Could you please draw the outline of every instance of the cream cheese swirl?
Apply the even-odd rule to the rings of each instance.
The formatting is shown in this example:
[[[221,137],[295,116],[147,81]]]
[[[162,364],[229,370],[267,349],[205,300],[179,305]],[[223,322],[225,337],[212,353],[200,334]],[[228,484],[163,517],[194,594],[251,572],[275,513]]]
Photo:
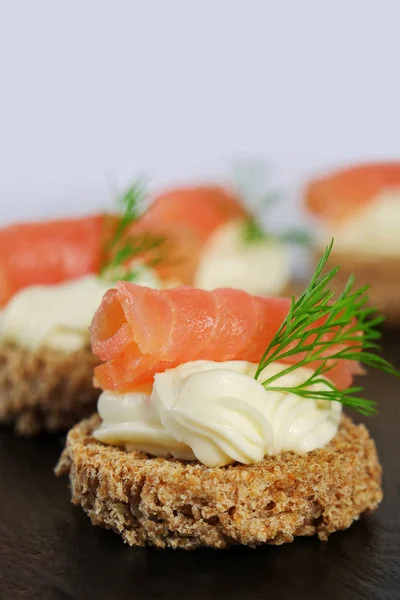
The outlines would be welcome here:
[[[142,393],[121,395],[111,392],[102,392],[97,409],[104,422],[93,434],[100,441],[146,452],[158,456],[171,456],[185,460],[198,460],[209,467],[223,466],[235,462],[246,464],[258,462],[265,456],[287,451],[302,453],[324,446],[337,434],[342,408],[339,403],[302,398],[293,394],[266,390],[262,385],[262,381],[285,368],[283,364],[275,363],[266,368],[259,380],[254,379],[256,365],[242,361],[219,363],[208,361],[195,361],[156,375],[151,396]],[[308,379],[311,373],[310,369],[299,368],[277,380],[277,384],[287,387],[297,385]],[[322,382],[317,389],[324,388]]]

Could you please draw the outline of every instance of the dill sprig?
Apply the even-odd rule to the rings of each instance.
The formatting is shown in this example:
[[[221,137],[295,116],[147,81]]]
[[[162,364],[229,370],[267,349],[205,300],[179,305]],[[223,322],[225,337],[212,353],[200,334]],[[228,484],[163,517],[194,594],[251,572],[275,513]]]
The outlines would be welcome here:
[[[100,276],[113,280],[123,280],[134,281],[138,275],[137,270],[128,264],[137,257],[141,257],[141,263],[148,267],[157,266],[163,259],[162,250],[166,241],[165,237],[155,235],[149,232],[139,233],[132,233],[132,225],[139,219],[143,212],[146,195],[146,180],[141,176],[122,194],[117,197],[116,203],[119,216],[112,237],[106,242],[103,254],[104,258],[100,271]]]
[[[261,225],[258,219],[254,217],[249,217],[245,221],[243,229],[243,238],[246,243],[253,243],[261,241],[270,240],[274,239],[274,237],[266,232],[266,231]]]
[[[312,237],[306,229],[291,229],[281,232],[270,232],[264,227],[259,218],[252,216],[245,220],[243,231],[243,237],[246,243],[254,243],[262,241],[274,241],[278,240],[283,243],[300,246],[309,246],[312,240]]]
[[[245,220],[243,230],[243,237],[246,243],[254,243],[267,240],[277,240],[277,235],[269,231],[263,226],[259,214],[261,210],[266,211],[270,210],[275,205],[279,202],[279,196],[271,192],[266,192],[254,202],[253,213]],[[250,193],[244,194],[243,194],[248,200],[250,197]]]
[[[146,197],[146,182],[144,177],[139,177],[124,193],[117,196],[116,203],[120,217],[113,237],[108,244],[109,249],[111,249],[117,245],[123,236],[134,222],[139,218],[143,211],[144,202]]]
[[[253,214],[245,220],[243,228],[243,240],[248,244],[256,243],[262,241],[280,241],[286,244],[302,246],[309,246],[312,240],[310,232],[304,228],[296,228],[283,231],[273,231],[267,228],[262,221],[261,213],[267,214],[276,206],[282,202],[282,194],[276,191],[270,190],[269,178],[270,172],[263,161],[256,160],[238,161],[234,166],[234,186],[238,191],[239,195],[243,197],[249,205]]]
[[[366,307],[368,285],[353,292],[354,276],[351,276],[343,292],[337,299],[333,300],[334,293],[327,286],[341,267],[335,267],[323,274],[333,246],[333,239],[322,256],[310,281],[305,290],[297,301],[293,296],[290,310],[261,359],[255,375],[256,380],[269,364],[276,361],[288,361],[292,357],[300,355],[296,364],[289,364],[285,369],[266,379],[262,384],[266,389],[293,393],[303,397],[321,400],[337,401],[354,409],[365,415],[370,415],[376,412],[375,403],[356,395],[363,391],[361,387],[351,387],[345,390],[340,390],[325,376],[340,360],[355,361],[399,377],[400,373],[387,361],[378,355],[380,333],[377,328],[384,320],[374,309]],[[312,362],[318,365],[305,382],[293,387],[279,386],[279,378],[301,367],[309,366]],[[312,389],[315,384],[324,384],[324,389],[320,390]]]

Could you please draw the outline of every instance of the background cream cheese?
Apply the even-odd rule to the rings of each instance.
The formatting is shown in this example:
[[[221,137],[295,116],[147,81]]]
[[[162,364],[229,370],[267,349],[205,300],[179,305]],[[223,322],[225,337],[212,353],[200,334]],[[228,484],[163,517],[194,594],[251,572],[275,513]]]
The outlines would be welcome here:
[[[342,406],[335,402],[319,402],[292,394],[266,390],[260,383],[286,367],[277,363],[270,365],[259,380],[254,379],[256,365],[241,361],[218,363],[210,361],[194,361],[156,375],[151,397],[143,394],[120,395],[106,391],[101,395],[98,406],[103,423],[94,433],[95,437],[105,443],[120,445],[145,451],[155,455],[169,455],[186,460],[196,459],[210,467],[222,466],[236,461],[245,464],[257,462],[267,455],[273,455],[284,451],[307,452],[325,445],[336,435],[341,417]],[[312,372],[306,368],[300,368],[277,380],[276,385],[293,386],[306,381]]]
[[[241,289],[249,293],[257,295],[279,294],[288,284],[290,277],[290,271],[289,258],[285,247],[277,241],[265,240],[256,241],[249,243],[244,240],[244,222],[242,220],[228,222],[217,229],[207,243],[201,254],[199,263],[194,282],[195,287],[208,290],[212,290],[219,287],[229,287]]]
[[[381,192],[358,212],[341,223],[334,226],[328,231],[324,232],[324,238],[321,243],[325,244],[327,237],[334,237],[335,243],[334,250],[340,252],[348,252],[379,255],[380,256],[400,256],[400,189],[388,188]]]
[[[65,352],[74,352],[89,343],[89,327],[94,314],[101,302],[103,295],[114,284],[106,282],[94,275],[89,275],[81,278],[54,285],[41,285],[24,288],[14,295],[0,314],[0,341],[14,341],[23,346],[34,350],[44,346]],[[159,279],[148,269],[142,266],[134,283],[151,287],[159,287]]]

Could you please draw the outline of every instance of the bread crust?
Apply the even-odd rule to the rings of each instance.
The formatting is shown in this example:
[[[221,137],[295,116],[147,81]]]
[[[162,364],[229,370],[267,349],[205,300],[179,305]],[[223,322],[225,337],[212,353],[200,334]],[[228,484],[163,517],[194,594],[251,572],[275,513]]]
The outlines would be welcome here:
[[[400,277],[400,257],[380,256],[373,254],[354,254],[336,251],[332,249],[328,264],[329,269],[337,265],[341,266],[340,270],[330,282],[328,287],[338,294],[342,292],[351,274],[355,275],[357,288],[369,285],[368,295],[369,299],[369,305],[385,316],[388,322],[396,325],[400,325]],[[321,251],[315,251],[314,260],[315,266],[321,255]]]
[[[56,475],[69,474],[73,504],[81,505],[94,524],[113,529],[130,545],[192,549],[203,546],[222,548],[237,544],[255,545],[291,543],[295,536],[310,536],[316,534],[325,541],[332,532],[349,527],[362,513],[375,509],[382,498],[381,470],[374,443],[364,425],[356,425],[344,415],[338,434],[328,446],[304,455],[285,453],[251,465],[232,465],[220,468],[208,468],[199,463],[152,457],[140,452],[131,452],[96,441],[91,434],[101,419],[95,415],[78,424],[69,432],[64,450],[56,468]]]
[[[32,351],[14,343],[2,343],[0,347],[0,422],[14,425],[16,432],[23,435],[33,435],[43,430],[51,432],[66,431],[77,422],[93,413],[100,390],[93,388],[93,370],[98,361],[87,348],[68,354],[48,349]]]

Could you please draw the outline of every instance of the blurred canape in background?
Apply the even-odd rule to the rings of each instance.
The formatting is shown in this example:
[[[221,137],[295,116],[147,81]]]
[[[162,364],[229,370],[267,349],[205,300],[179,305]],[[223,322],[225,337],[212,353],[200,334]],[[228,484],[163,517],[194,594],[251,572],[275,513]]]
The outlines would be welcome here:
[[[93,367],[97,363],[90,350],[89,329],[92,317],[104,294],[120,280],[158,289],[187,285],[208,289],[231,287],[261,295],[286,295],[291,275],[286,243],[270,232],[240,194],[228,187],[203,185],[172,189],[155,196],[145,210],[146,190],[142,180],[138,180],[119,197],[114,212],[76,218],[16,224],[0,228],[0,421],[12,423],[20,433],[33,434],[43,429],[53,431],[64,430],[94,410],[98,394],[92,383]]]
[[[159,236],[162,242],[159,248],[160,259],[155,262],[154,267],[162,279],[169,282],[169,287],[175,285],[194,285],[196,274],[203,249],[216,230],[230,222],[246,218],[248,213],[246,207],[235,193],[222,186],[214,185],[195,185],[182,187],[171,188],[157,195],[151,199],[147,210],[139,209],[137,217],[130,230],[133,236]]]
[[[334,238],[334,245],[330,260],[331,265],[341,264],[340,271],[332,282],[337,291],[341,290],[351,274],[355,274],[357,287],[370,285],[369,300],[387,319],[389,323],[400,324],[400,162],[377,162],[354,165],[322,176],[311,181],[306,188],[304,197],[306,208],[318,219],[317,235],[314,246],[315,259],[320,255],[321,250],[331,238]]]

